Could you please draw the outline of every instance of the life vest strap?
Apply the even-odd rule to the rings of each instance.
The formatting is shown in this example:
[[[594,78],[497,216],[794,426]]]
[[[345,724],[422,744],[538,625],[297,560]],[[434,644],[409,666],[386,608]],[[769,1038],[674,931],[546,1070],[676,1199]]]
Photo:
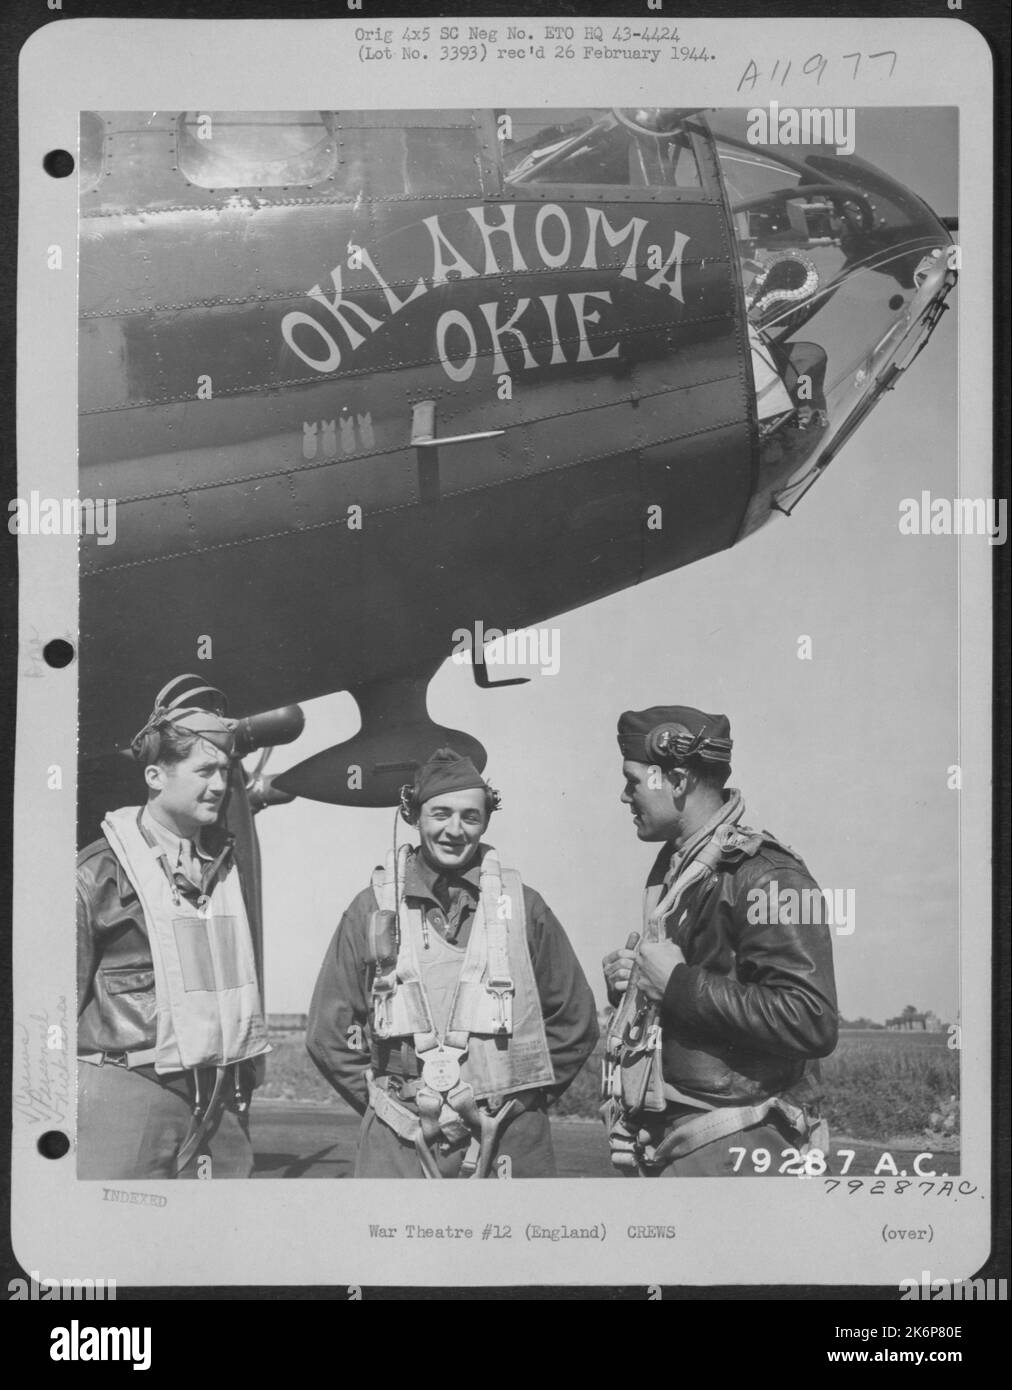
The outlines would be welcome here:
[[[379,1120],[390,1128],[402,1139],[415,1147],[425,1178],[438,1179],[442,1177],[435,1159],[425,1139],[419,1118],[389,1095],[387,1091],[377,1083],[371,1071],[367,1071],[366,1078],[370,1105]]]
[[[445,1099],[424,1086],[415,1093],[417,1115],[395,1097],[368,1070],[366,1077],[370,1105],[378,1119],[390,1128],[405,1142],[415,1146],[424,1175],[428,1178],[442,1178],[432,1148],[442,1141],[453,1143],[469,1134],[469,1144],[460,1168],[459,1177],[484,1179],[490,1176],[499,1133],[505,1121],[523,1107],[519,1099],[511,1099],[494,1111],[475,1101],[471,1087],[464,1083],[452,1090]]]
[[[480,889],[481,930],[472,930],[450,1011],[450,1024],[444,1040],[449,1046],[466,1049],[471,1034],[512,1037],[515,987],[510,965],[509,936],[512,899],[503,893],[503,872],[494,850],[487,850],[481,866]],[[383,1040],[408,1032],[418,1039],[417,1051],[424,1052],[437,1042],[428,999],[418,974],[414,951],[412,914],[419,910],[409,907],[402,892],[408,860],[408,847],[400,847],[396,861],[390,853],[384,867],[373,871],[372,884],[380,915],[394,914],[398,925],[396,950],[391,952],[385,923],[374,914],[370,922],[367,955],[375,964],[371,994],[374,1032]]]
[[[828,1146],[828,1129],[824,1122],[808,1115],[803,1107],[776,1096],[750,1106],[717,1107],[678,1119],[656,1145],[650,1141],[650,1130],[640,1128],[633,1117],[614,1100],[602,1107],[602,1115],[608,1125],[612,1164],[623,1174],[637,1173],[642,1169],[657,1171],[705,1146],[760,1124],[772,1114],[778,1114],[798,1137],[801,1155],[816,1147],[824,1152]]]
[[[217,1066],[211,1095],[205,1106],[200,1088],[200,1068],[194,1069],[193,1076],[195,1091],[194,1106],[187,1132],[175,1158],[175,1170],[177,1174],[182,1171],[197,1152],[201,1144],[219,1117],[226,1103],[226,1077],[231,1070],[233,1077],[233,1089],[237,1088],[235,1069],[238,1063],[230,1066]]]
[[[129,1052],[113,1052],[101,1051],[77,1054],[78,1061],[100,1066],[105,1065],[116,1065],[129,1069],[154,1065],[159,1055],[157,1047],[153,1047]],[[184,1069],[180,1068],[181,1075]]]
[[[704,1146],[761,1123],[773,1113],[779,1114],[802,1140],[808,1136],[809,1125],[803,1108],[775,1096],[750,1106],[722,1107],[693,1115],[677,1122],[657,1146],[644,1145],[643,1163],[650,1167],[662,1167],[695,1151]]]
[[[493,997],[495,1005],[495,1034],[510,1036],[513,1030],[512,1006],[515,987],[510,968],[508,942],[510,899],[503,891],[502,871],[498,857],[493,851],[488,851],[481,865],[480,888],[486,937],[486,951],[484,991]]]
[[[629,1132],[637,1130],[636,1117],[653,1118],[667,1107],[661,1058],[662,1032],[659,1004],[630,984],[616,1007],[606,1037],[602,1097],[605,1104],[614,1101],[626,1119]],[[644,944],[665,939],[667,922],[676,915],[691,889],[708,887],[725,853],[725,836],[745,812],[739,795],[729,800],[718,822],[703,828],[682,847],[662,885],[649,885],[644,895],[642,931],[636,949],[637,961]],[[622,1143],[612,1151],[625,1153]]]

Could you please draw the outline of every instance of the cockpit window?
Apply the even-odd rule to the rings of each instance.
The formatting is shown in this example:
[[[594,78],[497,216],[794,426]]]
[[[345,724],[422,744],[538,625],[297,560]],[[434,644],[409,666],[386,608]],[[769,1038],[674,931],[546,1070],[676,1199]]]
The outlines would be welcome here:
[[[506,109],[495,112],[500,141],[505,189],[519,192],[527,185],[587,185],[598,187],[700,188],[700,176],[690,137],[682,125],[679,113],[653,109],[561,111],[547,112],[543,109]]]
[[[186,112],[180,117],[178,131],[178,166],[185,177],[198,187],[213,189],[230,188],[272,188],[315,185],[334,173],[335,143],[322,112],[229,112]]]
[[[828,145],[779,147],[752,143],[747,137],[745,112],[706,113],[728,199],[742,280],[762,453],[802,468],[850,430],[931,331],[954,278],[948,263],[951,240],[945,227],[922,201],[862,158],[857,148],[848,153]]]
[[[84,111],[81,115],[78,170],[79,174],[79,194],[85,194],[91,192],[100,184],[104,170],[105,124],[95,112]]]
[[[389,199],[434,196],[482,197],[483,193],[477,129],[469,126],[406,125],[402,122],[381,123],[380,113],[365,113],[348,125],[340,112],[335,116],[335,133],[339,141],[339,184],[342,193],[353,198],[361,195],[368,198]]]
[[[737,148],[725,143],[720,148],[721,165],[725,186],[732,207],[766,195],[777,189],[798,185],[804,166],[792,166],[757,149]]]

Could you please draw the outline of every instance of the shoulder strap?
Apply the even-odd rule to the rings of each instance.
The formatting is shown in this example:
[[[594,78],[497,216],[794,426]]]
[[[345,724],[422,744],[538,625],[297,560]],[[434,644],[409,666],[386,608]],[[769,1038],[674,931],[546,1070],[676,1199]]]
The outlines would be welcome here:
[[[373,891],[378,910],[371,913],[368,921],[366,951],[368,961],[378,964],[389,959],[391,943],[396,956],[396,944],[385,939],[390,933],[385,932],[381,914],[397,912],[393,855],[392,851],[387,854],[386,865],[374,867],[371,878]],[[384,968],[379,968],[374,976],[373,999],[379,994],[388,996],[394,987],[393,979],[384,979]],[[397,932],[391,933],[396,938]]]
[[[500,872],[501,876],[502,893],[511,905],[510,925],[513,930],[522,930],[526,940],[526,913],[522,880],[519,872],[511,868],[502,868]]]
[[[420,915],[417,908],[410,908],[402,892],[410,847],[400,846],[395,859],[393,851],[388,853],[384,866],[374,869],[371,882],[379,910],[370,915],[368,927],[367,957],[377,963],[371,989],[374,1036],[379,1039],[414,1035],[417,1049],[419,1038],[436,1040],[427,999],[418,973],[414,950],[414,938]],[[389,940],[389,917],[385,924],[381,919],[389,913],[396,924],[394,943]]]
[[[799,854],[789,845],[764,828],[761,832],[757,832],[760,843],[769,844],[787,854],[798,862],[807,872],[807,868]]]
[[[513,1030],[513,1009],[517,988],[515,973],[529,957],[522,884],[519,874],[510,869],[502,870],[496,851],[486,850],[481,868],[479,901],[450,1014],[452,1022],[450,1032],[463,1037],[473,1033],[510,1036]],[[524,956],[515,954],[518,945]],[[527,985],[526,974],[520,984]]]
[[[402,845],[397,849],[396,858],[393,850],[388,851],[383,865],[375,867],[372,872],[371,881],[377,905],[381,910],[397,912],[398,908],[398,896],[403,897],[403,887],[410,850],[408,845]]]
[[[482,863],[481,878],[481,896],[487,943],[487,964],[485,988],[495,999],[503,1033],[512,1033],[512,998],[514,987],[509,957],[509,932],[513,928],[511,897],[504,892],[503,872],[496,853],[490,849]]]
[[[722,827],[714,837],[720,848],[720,861],[722,865],[738,865],[743,861],[760,853],[764,845],[768,845],[788,855],[804,867],[803,862],[793,849],[767,830],[756,830],[744,825]]]
[[[377,906],[380,910],[395,910],[396,905],[393,899],[393,881],[392,874],[388,877],[386,868],[382,865],[376,865],[372,871],[371,882]]]

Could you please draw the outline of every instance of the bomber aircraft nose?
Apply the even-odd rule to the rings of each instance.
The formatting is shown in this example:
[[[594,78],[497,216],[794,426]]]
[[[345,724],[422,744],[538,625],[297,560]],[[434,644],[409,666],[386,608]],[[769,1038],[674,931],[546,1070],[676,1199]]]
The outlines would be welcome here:
[[[861,158],[864,111],[830,109],[798,111],[771,103],[770,108],[709,113],[706,120],[714,141],[735,237],[747,323],[759,439],[760,477],[740,534],[754,530],[776,510],[789,512],[896,377],[912,361],[937,322],[956,277],[958,254],[946,226],[919,197]]]

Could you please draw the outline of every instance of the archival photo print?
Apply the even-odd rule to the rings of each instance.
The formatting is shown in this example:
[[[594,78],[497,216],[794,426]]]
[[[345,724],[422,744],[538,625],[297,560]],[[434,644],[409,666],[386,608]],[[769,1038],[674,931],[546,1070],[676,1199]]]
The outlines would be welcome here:
[[[954,107],[788,107],[729,108],[82,111],[79,153],[79,719],[77,909],[77,1177],[82,1180],[888,1177],[902,1181],[960,1174],[958,567],[960,537],[1005,541],[1005,506],[957,494],[958,112]]]

